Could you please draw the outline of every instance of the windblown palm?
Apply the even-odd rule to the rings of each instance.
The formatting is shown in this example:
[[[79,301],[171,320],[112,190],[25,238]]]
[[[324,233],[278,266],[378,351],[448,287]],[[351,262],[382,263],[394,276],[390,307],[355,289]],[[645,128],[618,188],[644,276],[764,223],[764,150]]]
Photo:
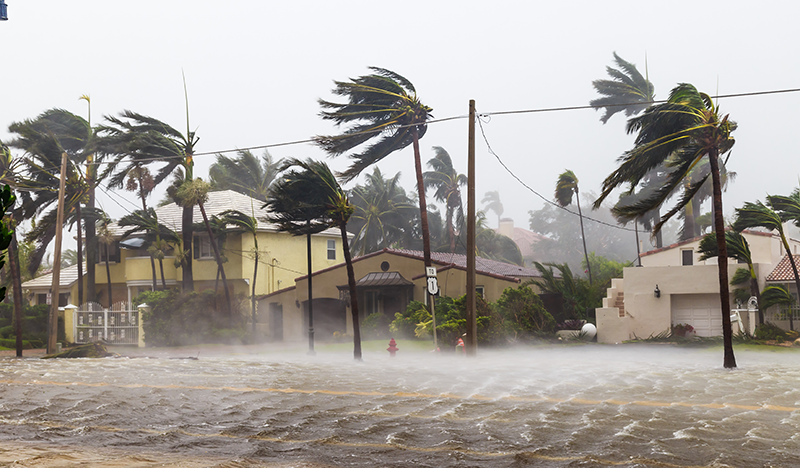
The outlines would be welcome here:
[[[404,190],[399,184],[400,173],[389,179],[384,178],[379,168],[375,167],[371,174],[367,174],[365,184],[356,186],[351,192],[351,197],[355,210],[349,223],[351,228],[356,233],[353,242],[353,249],[361,255],[379,250],[401,241],[410,230],[412,222],[418,212]]]
[[[277,175],[282,160],[275,161],[266,149],[259,159],[248,150],[239,150],[236,157],[230,158],[222,154],[217,154],[216,160],[209,169],[210,182],[213,190],[232,190],[246,195],[262,202],[266,200],[270,186]]]
[[[758,281],[748,243],[744,237],[740,232],[730,230],[725,232],[726,243],[729,257],[747,264],[748,268],[750,288],[751,295],[756,297],[759,305],[758,313],[759,315],[759,323],[764,324],[763,310],[761,307],[761,302]],[[718,248],[715,233],[708,233],[701,240],[698,249],[699,257],[701,261],[718,256]]]
[[[100,126],[97,131],[99,137],[95,140],[94,148],[97,153],[113,158],[103,176],[110,176],[108,184],[110,188],[122,187],[125,179],[139,168],[153,164],[162,164],[153,179],[155,185],[159,184],[171,174],[180,172],[184,181],[193,181],[193,159],[194,147],[198,140],[194,132],[189,130],[187,121],[187,130],[184,134],[163,122],[151,117],[125,110],[118,117],[106,116],[108,124]],[[183,203],[182,228],[183,245],[187,252],[191,249],[193,236],[193,206]],[[185,255],[182,264],[182,285],[184,291],[193,291],[192,255]]]
[[[775,211],[772,207],[765,205],[758,200],[756,203],[746,202],[743,207],[736,209],[736,218],[733,224],[733,229],[740,232],[746,228],[761,227],[773,231],[777,231],[780,237],[793,271],[797,291],[800,291],[800,276],[798,276],[798,269],[787,238],[783,225],[784,220],[779,213]],[[774,201],[783,208],[788,208],[786,197],[768,197],[768,202]],[[790,329],[793,329],[793,314],[789,314]]]
[[[616,113],[624,111],[627,117],[637,114],[652,105],[655,98],[653,84],[637,70],[636,66],[624,60],[614,53],[614,59],[619,69],[606,67],[607,73],[612,79],[599,79],[592,82],[593,87],[602,97],[590,101],[590,105],[595,106],[599,109],[604,108],[605,112],[601,119],[604,124]]]
[[[719,249],[719,277],[724,346],[724,366],[728,368],[737,366],[733,354],[727,264],[727,250],[724,233],[724,221],[722,215],[722,192],[718,157],[730,150],[734,143],[731,133],[737,125],[721,114],[708,94],[698,92],[691,84],[680,84],[671,91],[669,100],[665,103],[650,107],[640,116],[629,119],[627,127],[629,133],[638,132],[634,148],[619,158],[620,167],[604,180],[602,193],[594,205],[596,209],[615,188],[626,185],[634,187],[653,169],[665,163],[670,171],[663,186],[654,191],[651,196],[632,205],[614,207],[614,213],[622,219],[633,220],[661,205],[670,194],[681,189],[683,181],[694,167],[706,156],[709,161],[713,189],[714,223]],[[683,189],[682,197],[654,228],[655,232],[690,201],[701,188],[705,178],[699,182]]]
[[[143,233],[148,246],[148,251],[151,255],[152,283],[153,290],[157,290],[157,280],[155,266],[155,260],[158,258],[162,280],[162,287],[166,290],[166,281],[164,275],[163,264],[164,252],[168,247],[163,244],[177,241],[178,237],[176,233],[158,221],[157,213],[152,207],[146,210],[137,210],[123,217],[118,220],[118,226],[130,228],[124,232],[122,236],[124,238],[136,233]],[[151,249],[154,244],[155,248]]]
[[[318,233],[332,226],[336,226],[340,229],[347,272],[353,328],[354,348],[354,359],[362,360],[362,355],[356,284],[347,235],[346,225],[354,211],[354,207],[350,204],[346,193],[339,185],[326,163],[311,160],[303,161],[293,159],[286,162],[281,171],[286,171],[272,188],[266,206],[270,211],[270,221],[277,223],[281,230],[297,235]],[[309,270],[309,281],[312,274]]]
[[[331,156],[337,156],[353,151],[349,156],[353,161],[350,167],[341,174],[345,182],[352,180],[368,167],[394,152],[413,144],[419,202],[425,267],[431,267],[430,245],[425,194],[419,142],[427,130],[427,122],[431,117],[432,109],[421,102],[412,83],[397,73],[382,68],[370,67],[373,73],[345,82],[335,82],[334,94],[348,98],[348,102],[343,104],[335,103],[320,99],[319,102],[323,110],[320,114],[323,119],[334,121],[336,125],[350,125],[342,134],[333,136],[317,136],[315,142]]]
[[[573,171],[569,170],[565,170],[559,177],[556,184],[555,195],[556,202],[560,207],[565,207],[571,204],[574,196],[578,210],[581,229],[581,236],[583,244],[583,248],[587,267],[587,271],[590,285],[593,283],[590,263],[588,257],[588,251],[586,245],[586,241],[580,204],[580,197],[579,193],[578,180]]]
[[[500,199],[499,191],[490,191],[486,192],[484,197],[481,201],[482,204],[485,204],[484,211],[493,211],[497,215],[498,219],[498,228],[499,226],[500,220],[504,211],[503,205]]]
[[[433,170],[423,173],[423,178],[426,189],[435,189],[434,198],[445,204],[446,219],[445,223],[448,235],[449,245],[449,252],[455,252],[456,226],[460,232],[464,224],[464,217],[461,193],[461,187],[467,184],[467,176],[457,172],[453,166],[449,153],[443,147],[433,146],[436,156],[428,161],[428,166]]]
[[[258,220],[253,216],[247,215],[237,210],[227,210],[219,214],[219,216],[225,224],[233,225],[241,229],[246,233],[252,235],[254,244],[253,254],[254,268],[252,283],[251,300],[252,328],[255,337],[257,320],[256,313],[256,290],[258,266],[260,259],[260,253],[258,243]],[[264,200],[267,200],[265,195]]]

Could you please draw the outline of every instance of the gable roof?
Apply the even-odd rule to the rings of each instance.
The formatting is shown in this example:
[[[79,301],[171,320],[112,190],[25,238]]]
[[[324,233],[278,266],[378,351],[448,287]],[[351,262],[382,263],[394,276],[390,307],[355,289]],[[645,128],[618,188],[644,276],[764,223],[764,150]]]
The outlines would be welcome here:
[[[60,272],[59,280],[60,288],[69,287],[78,281],[78,265],[76,264],[66,268],[62,268]],[[53,273],[52,270],[48,273],[27,281],[20,285],[25,289],[52,288]],[[84,273],[86,270],[85,263],[84,265]]]
[[[258,222],[258,230],[266,232],[278,232],[278,225],[262,220],[269,214],[268,210],[262,208],[264,202],[231,190],[208,192],[208,199],[204,204],[204,208],[209,219],[227,210],[236,210],[255,217]],[[159,222],[176,232],[181,234],[183,208],[175,203],[171,203],[155,209]],[[115,236],[120,236],[128,229],[120,227],[116,222],[111,225],[110,230]],[[195,206],[193,212],[193,223],[203,223],[203,218],[198,206]],[[319,234],[327,237],[334,236],[340,237],[339,229],[329,228]]]
[[[791,282],[795,281],[795,276],[789,259],[789,255],[785,255],[778,264],[766,278],[766,282]],[[796,264],[800,264],[800,255],[793,255]]]

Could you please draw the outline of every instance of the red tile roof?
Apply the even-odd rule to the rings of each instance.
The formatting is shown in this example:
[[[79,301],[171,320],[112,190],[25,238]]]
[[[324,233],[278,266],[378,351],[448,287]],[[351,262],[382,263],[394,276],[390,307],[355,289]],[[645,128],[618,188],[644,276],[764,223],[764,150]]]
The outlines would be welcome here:
[[[780,282],[795,281],[795,276],[792,269],[788,254],[784,256],[778,264],[768,276],[767,275],[766,281],[771,282]],[[794,255],[795,264],[800,265],[800,255]]]

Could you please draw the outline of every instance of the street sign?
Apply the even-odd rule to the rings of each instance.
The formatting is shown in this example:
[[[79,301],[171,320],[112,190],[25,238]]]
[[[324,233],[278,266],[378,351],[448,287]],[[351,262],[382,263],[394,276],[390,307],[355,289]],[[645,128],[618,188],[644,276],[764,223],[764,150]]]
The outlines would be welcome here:
[[[428,277],[427,280],[427,290],[430,295],[435,295],[439,292],[438,281],[436,277]]]
[[[435,267],[426,267],[426,276],[430,278],[431,277],[435,277],[437,276],[437,272]]]

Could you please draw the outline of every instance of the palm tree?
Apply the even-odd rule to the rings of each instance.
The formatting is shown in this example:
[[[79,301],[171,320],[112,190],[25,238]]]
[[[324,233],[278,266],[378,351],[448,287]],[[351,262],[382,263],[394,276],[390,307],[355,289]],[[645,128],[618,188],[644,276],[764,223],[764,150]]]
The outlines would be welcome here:
[[[759,305],[758,311],[760,324],[764,323],[763,309],[761,303],[758,281],[748,243],[744,237],[740,232],[730,230],[725,232],[725,236],[728,252],[728,256],[738,261],[746,263],[748,267],[748,276],[751,295],[756,297]],[[716,235],[713,233],[708,233],[702,238],[698,247],[699,259],[703,261],[710,258],[714,258],[718,256],[718,249],[716,241]]]
[[[278,173],[278,169],[281,164],[281,160],[274,161],[269,152],[265,150],[259,159],[248,150],[240,150],[233,159],[217,153],[216,160],[209,169],[210,182],[213,190],[232,190],[258,200],[265,201],[270,187]]]
[[[464,215],[460,187],[467,184],[467,176],[457,172],[453,166],[449,153],[443,147],[433,146],[436,156],[428,161],[428,166],[433,170],[424,173],[423,178],[426,190],[431,188],[435,189],[434,198],[445,204],[446,219],[445,223],[448,234],[450,253],[455,252],[455,233],[456,229],[453,218],[455,217],[455,222],[459,227],[459,232],[464,224]]]
[[[348,182],[355,178],[365,169],[392,153],[413,144],[419,204],[425,267],[431,267],[430,234],[428,228],[427,209],[419,143],[427,129],[427,122],[431,117],[432,109],[421,102],[412,83],[399,74],[383,68],[370,67],[373,73],[345,82],[335,81],[334,94],[348,98],[348,103],[340,104],[319,99],[319,103],[323,109],[320,114],[323,119],[334,121],[336,125],[353,124],[340,135],[315,137],[315,142],[331,156],[339,156],[357,148],[362,148],[348,155],[354,161],[348,169],[341,174],[344,181]],[[369,141],[375,141],[370,146],[362,146]]]
[[[112,159],[103,176],[110,176],[108,184],[109,188],[121,188],[126,178],[143,167],[153,164],[163,164],[153,178],[154,185],[160,184],[171,174],[179,174],[182,182],[193,181],[193,161],[194,147],[199,139],[189,128],[187,103],[187,129],[184,134],[163,122],[153,118],[127,110],[123,111],[119,117],[105,116],[109,124],[99,126],[97,130],[98,136],[94,143],[93,148],[96,152]],[[181,232],[183,247],[190,253],[193,240],[193,206],[181,203],[183,207]],[[183,291],[193,291],[192,255],[184,255],[182,263],[182,283]]]
[[[482,204],[487,204],[484,208],[485,211],[488,210],[494,211],[498,218],[498,227],[504,210],[503,206],[500,200],[499,191],[490,191],[486,192],[484,197],[481,201]]]
[[[155,259],[158,257],[162,279],[162,287],[166,289],[163,266],[163,259],[165,255],[168,243],[166,239],[174,241],[177,236],[176,233],[158,221],[158,217],[156,211],[152,208],[137,210],[119,219],[118,226],[130,228],[122,234],[123,239],[135,233],[144,233],[145,237],[145,241],[149,244],[148,251],[151,255],[152,285],[153,290],[157,290],[157,279],[155,265]],[[154,244],[159,245],[151,251],[150,247]],[[162,236],[166,238],[162,242]]]
[[[785,305],[789,310],[788,314],[791,321],[791,317],[793,313],[792,306],[796,301],[795,297],[790,294],[789,291],[782,286],[775,285],[766,287],[761,295],[764,304],[760,303],[759,304],[760,309],[766,310],[773,305]]]
[[[378,167],[374,167],[372,174],[367,174],[365,184],[354,187],[350,194],[355,210],[350,220],[350,227],[356,233],[353,242],[353,249],[360,255],[376,251],[401,241],[410,230],[412,221],[418,213],[405,191],[399,184],[400,173],[386,180]]]
[[[739,232],[747,228],[760,227],[773,231],[777,231],[780,237],[794,274],[797,291],[800,291],[800,277],[798,274],[798,269],[782,224],[785,220],[775,210],[759,201],[755,203],[747,202],[742,207],[736,209],[736,218],[733,224],[733,229]],[[785,208],[782,202],[786,200],[779,197],[770,197],[768,196],[768,202],[775,198],[777,205]],[[790,329],[793,330],[793,314],[789,314]]]
[[[637,70],[636,66],[624,60],[614,53],[614,59],[619,69],[606,67],[607,73],[612,79],[599,79],[592,82],[594,88],[602,97],[590,101],[590,105],[596,106],[596,111],[603,107],[605,111],[600,120],[605,124],[615,113],[624,111],[627,117],[635,115],[649,107],[655,99],[653,84]]]
[[[99,242],[104,246],[106,271],[107,275],[107,286],[108,308],[111,308],[113,304],[112,299],[112,283],[110,269],[111,246],[115,243],[115,237],[110,228],[112,221],[107,215],[104,214],[98,219],[97,234]]]
[[[559,177],[556,184],[555,195],[555,200],[557,204],[563,208],[572,203],[573,194],[577,205],[581,229],[581,235],[590,285],[593,283],[592,278],[591,267],[588,258],[588,252],[586,246],[586,241],[580,203],[580,197],[579,193],[578,180],[573,171],[569,170],[565,170]]]
[[[478,211],[476,218],[476,245],[477,255],[481,257],[524,266],[524,260],[518,245],[510,238],[504,235],[498,233],[494,230],[487,227],[486,216],[482,211]]]
[[[256,311],[256,290],[258,266],[260,259],[260,253],[258,243],[258,220],[253,216],[249,216],[237,210],[227,210],[222,212],[219,216],[225,224],[233,225],[252,235],[254,244],[253,254],[254,268],[252,282],[251,300],[252,328],[253,334],[255,337],[257,320]]]
[[[602,193],[593,206],[598,208],[605,198],[617,187],[627,185],[634,187],[653,169],[663,164],[670,158],[670,171],[664,184],[650,196],[632,205],[614,208],[615,214],[623,219],[632,220],[661,205],[672,192],[681,190],[682,182],[702,159],[707,156],[713,185],[714,223],[719,249],[719,276],[724,345],[724,367],[729,368],[736,367],[735,358],[733,354],[727,264],[727,249],[724,234],[724,222],[722,214],[722,191],[718,157],[730,150],[734,143],[731,133],[737,125],[728,119],[728,115],[722,116],[710,97],[689,84],[680,84],[671,91],[668,102],[647,108],[642,115],[629,120],[627,127],[629,133],[638,132],[634,147],[619,158],[620,167],[604,180]],[[701,188],[705,178],[697,184],[684,188],[682,197],[670,211],[664,215],[654,228],[654,232],[659,231],[662,225],[687,204]]]
[[[199,207],[207,232],[211,246],[215,256],[219,271],[221,273],[225,295],[228,314],[233,318],[233,312],[230,294],[221,256],[205,210],[204,204],[208,199],[209,184],[201,179],[198,178],[191,181],[184,182],[177,191],[177,197],[181,202],[181,206],[185,209],[188,205],[192,210],[195,205]]]
[[[349,201],[346,193],[342,190],[326,163],[311,160],[303,161],[292,159],[282,167],[282,171],[297,167],[284,174],[272,189],[266,205],[271,211],[270,220],[278,225],[280,230],[296,235],[309,234],[320,232],[332,226],[337,226],[340,230],[347,272],[353,328],[354,350],[354,359],[361,361],[362,356],[356,283],[348,241],[346,227],[347,222],[354,211],[354,207]],[[311,272],[309,267],[309,283],[311,280]],[[312,299],[309,295],[309,307]],[[310,341],[314,333],[310,332]]]

